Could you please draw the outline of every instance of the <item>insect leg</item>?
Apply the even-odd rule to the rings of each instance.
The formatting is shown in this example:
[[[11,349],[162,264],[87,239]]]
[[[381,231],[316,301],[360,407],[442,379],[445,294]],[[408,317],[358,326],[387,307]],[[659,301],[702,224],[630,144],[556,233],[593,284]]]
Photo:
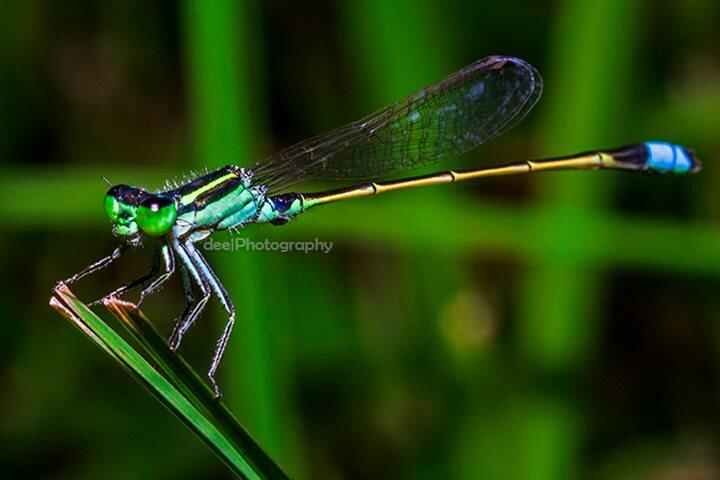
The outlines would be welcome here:
[[[216,398],[220,397],[221,393],[215,379],[215,375],[225,350],[235,322],[235,308],[230,297],[222,284],[205,259],[193,244],[186,244],[188,251],[204,274],[210,286],[222,303],[228,314],[228,319],[223,332],[217,344],[208,375],[215,393]]]
[[[58,282],[57,286],[71,284],[92,273],[106,267],[121,256],[125,252],[132,247],[132,245],[126,244],[122,244],[114,250],[111,254],[92,264],[87,267],[66,280]]]
[[[175,263],[173,251],[167,243],[166,243],[161,246],[160,252],[164,270],[164,272],[157,277],[152,283],[141,292],[137,305],[138,307],[145,298],[161,286],[166,281],[167,281],[174,272],[175,268]]]
[[[173,350],[177,350],[185,333],[195,321],[202,311],[210,297],[210,288],[204,275],[194,262],[190,253],[186,250],[186,246],[173,238],[171,240],[173,249],[192,279],[199,288],[200,292],[200,298],[195,300],[188,314],[180,319],[177,326],[169,338],[170,345]]]
[[[125,292],[138,286],[142,285],[156,276],[160,269],[158,256],[157,253],[152,256],[150,268],[149,272],[144,275],[129,282],[121,286],[103,297],[88,304],[91,307],[101,303],[107,299],[112,298],[117,298]]]
[[[180,264],[179,268],[180,270],[183,289],[185,297],[185,306],[180,316],[176,319],[174,328],[170,336],[171,344],[172,346],[172,341],[178,334],[179,329],[186,319],[194,307],[196,302],[192,279],[191,279],[187,269],[184,264]]]

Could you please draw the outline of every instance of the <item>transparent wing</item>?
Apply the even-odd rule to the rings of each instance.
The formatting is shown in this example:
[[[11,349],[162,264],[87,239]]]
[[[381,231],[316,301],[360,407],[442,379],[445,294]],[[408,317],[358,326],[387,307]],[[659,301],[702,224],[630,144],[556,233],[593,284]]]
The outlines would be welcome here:
[[[265,185],[272,191],[282,190],[295,183],[313,178],[343,180],[370,180],[392,173],[414,169],[430,164],[440,159],[461,154],[498,136],[519,122],[537,102],[542,92],[542,79],[534,67],[522,60],[514,57],[491,56],[474,63],[440,81],[388,106],[361,120],[306,140],[270,156],[254,165],[255,183]]]

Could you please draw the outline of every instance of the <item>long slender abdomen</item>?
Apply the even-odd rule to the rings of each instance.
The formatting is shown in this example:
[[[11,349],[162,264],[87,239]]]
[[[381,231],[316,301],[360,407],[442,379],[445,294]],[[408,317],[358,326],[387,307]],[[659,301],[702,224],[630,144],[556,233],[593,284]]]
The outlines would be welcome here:
[[[414,177],[384,182],[369,182],[334,190],[299,194],[290,193],[268,198],[262,206],[256,219],[256,222],[281,224],[298,214],[316,206],[338,201],[376,195],[387,192],[433,185],[453,183],[481,178],[557,170],[577,170],[602,169],[679,174],[694,173],[700,169],[700,163],[692,151],[681,146],[662,142],[646,142],[612,150],[594,151],[564,157],[534,160],[526,160],[474,169],[445,171]]]

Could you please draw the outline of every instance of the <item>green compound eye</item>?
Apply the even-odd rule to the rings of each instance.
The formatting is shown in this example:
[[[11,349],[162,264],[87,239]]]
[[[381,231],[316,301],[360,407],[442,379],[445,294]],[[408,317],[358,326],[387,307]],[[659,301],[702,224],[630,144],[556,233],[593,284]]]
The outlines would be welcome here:
[[[168,197],[156,195],[152,195],[141,202],[137,209],[136,217],[136,221],[140,229],[147,234],[153,236],[161,236],[166,234],[173,226],[177,217],[177,208],[173,199]]]
[[[120,211],[120,206],[119,202],[115,196],[107,194],[104,199],[104,208],[105,212],[112,222],[117,221]]]
[[[148,194],[143,190],[123,184],[111,187],[108,191],[104,199],[104,209],[107,215],[113,223],[121,222],[126,223],[134,217],[134,212],[140,199],[144,198]]]

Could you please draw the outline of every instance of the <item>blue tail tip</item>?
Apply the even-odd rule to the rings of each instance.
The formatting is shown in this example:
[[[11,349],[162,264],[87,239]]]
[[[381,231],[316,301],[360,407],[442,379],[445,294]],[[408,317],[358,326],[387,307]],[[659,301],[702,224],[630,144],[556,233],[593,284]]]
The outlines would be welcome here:
[[[651,141],[644,144],[647,154],[647,166],[650,170],[662,173],[667,173],[682,174],[698,172],[701,168],[701,163],[692,150],[679,145],[663,142]]]

